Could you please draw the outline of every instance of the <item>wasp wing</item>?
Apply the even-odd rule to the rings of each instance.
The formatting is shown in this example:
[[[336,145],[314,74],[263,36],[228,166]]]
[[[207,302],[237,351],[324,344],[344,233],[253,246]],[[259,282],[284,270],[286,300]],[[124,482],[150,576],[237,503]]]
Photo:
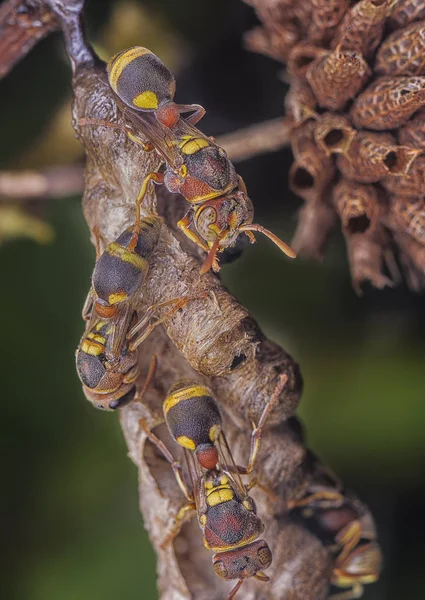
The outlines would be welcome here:
[[[135,136],[137,136],[141,133],[154,146],[156,151],[173,170],[178,170],[183,163],[183,160],[178,145],[178,140],[172,130],[158,122],[153,114],[146,112],[137,112],[124,107],[122,109],[125,119],[130,126]]]
[[[187,467],[191,488],[198,515],[205,513],[206,509],[206,503],[202,499],[204,495],[201,494],[204,477],[202,470],[194,455],[194,453],[184,448],[184,454]]]
[[[219,464],[222,470],[226,472],[231,478],[235,486],[235,491],[237,492],[241,499],[245,498],[248,494],[246,487],[242,480],[238,467],[234,459],[226,438],[223,432],[221,432],[216,443],[219,456]]]

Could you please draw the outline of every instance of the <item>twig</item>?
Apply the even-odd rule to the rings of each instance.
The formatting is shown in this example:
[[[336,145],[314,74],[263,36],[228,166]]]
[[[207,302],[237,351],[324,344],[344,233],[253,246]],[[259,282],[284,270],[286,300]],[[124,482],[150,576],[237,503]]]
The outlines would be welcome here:
[[[61,198],[82,193],[84,188],[84,166],[79,164],[56,166],[40,171],[0,171],[0,202],[6,200],[25,200],[37,198]]]
[[[232,161],[236,162],[240,162],[268,152],[273,152],[285,146],[289,145],[289,128],[286,122],[283,118],[279,118],[267,121],[221,136],[217,139],[217,143],[225,149]]]
[[[291,356],[264,336],[251,316],[227,291],[213,274],[199,275],[200,260],[194,246],[186,243],[186,253],[174,235],[178,202],[162,190],[162,209],[166,222],[146,280],[140,307],[188,294],[201,298],[189,303],[162,328],[158,327],[144,343],[139,354],[141,374],[147,374],[152,353],[158,356],[157,374],[142,403],[134,403],[121,411],[121,422],[131,456],[139,470],[140,504],[152,543],[158,555],[158,583],[161,600],[221,600],[228,592],[229,585],[216,577],[211,566],[211,554],[203,547],[201,534],[195,520],[183,529],[174,543],[163,550],[161,545],[183,500],[169,465],[156,456],[139,425],[139,419],[144,418],[152,428],[161,423],[161,404],[169,386],[178,378],[187,376],[209,383],[225,413],[225,428],[237,461],[243,463],[249,451],[251,421],[256,421],[273,392],[279,374],[286,373],[288,380],[264,432],[262,449],[257,464],[262,483],[282,499],[281,506],[261,492],[254,493],[259,513],[266,526],[266,536],[274,556],[269,583],[250,581],[244,585],[243,597],[248,600],[260,597],[275,600],[323,600],[327,595],[331,563],[330,555],[318,540],[303,527],[290,521],[286,514],[286,501],[303,496],[313,476],[309,468],[308,454],[295,421],[289,418],[297,406],[302,390],[302,381],[298,365]],[[73,71],[74,109],[73,116],[77,133],[87,154],[83,211],[90,228],[96,227],[104,242],[115,239],[135,218],[135,199],[145,174],[160,167],[160,159],[153,153],[145,153],[132,143],[124,132],[108,128],[78,127],[81,117],[119,122],[121,118],[106,78],[105,69],[84,41],[80,23],[81,0],[49,0],[60,18]],[[146,207],[155,200],[154,190],[150,189]]]
[[[41,171],[25,171],[21,172],[7,171],[0,172],[0,198],[17,200],[42,197],[47,198],[60,198],[75,194],[83,193],[84,187],[84,165],[73,164],[57,166]],[[242,161],[267,152],[275,151],[289,143],[287,126],[283,119],[273,119],[218,137],[216,142],[226,150],[230,159],[235,162]]]
[[[0,7],[0,79],[6,75],[20,59],[28,53],[36,43],[57,27],[57,21],[55,15],[47,4],[41,0],[6,0]]]

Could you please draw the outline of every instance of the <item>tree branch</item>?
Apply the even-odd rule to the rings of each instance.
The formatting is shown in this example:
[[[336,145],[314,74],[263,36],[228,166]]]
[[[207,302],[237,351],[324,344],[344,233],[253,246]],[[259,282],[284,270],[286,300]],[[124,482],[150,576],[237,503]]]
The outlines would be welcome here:
[[[49,6],[41,0],[6,0],[0,7],[0,79],[6,75],[20,59],[21,59],[31,50],[34,45],[57,27],[56,16]]]
[[[84,165],[72,164],[54,166],[41,171],[0,171],[0,199],[22,200],[42,197],[52,199],[83,193],[84,189]],[[225,149],[230,159],[234,162],[243,161],[261,154],[275,151],[289,144],[288,129],[284,119],[280,118],[264,122],[218,137],[216,143]]]
[[[303,497],[316,478],[310,455],[304,444],[298,421],[291,417],[300,399],[302,383],[299,367],[292,357],[279,346],[265,338],[252,317],[225,289],[218,278],[210,273],[200,277],[200,260],[197,250],[189,243],[181,244],[176,228],[176,215],[182,204],[161,189],[159,209],[165,217],[160,242],[155,252],[140,302],[140,312],[148,305],[187,294],[195,296],[207,291],[209,295],[189,303],[160,329],[156,329],[139,350],[141,385],[153,353],[158,356],[158,369],[154,380],[141,404],[136,402],[121,411],[121,422],[131,457],[139,471],[140,505],[151,540],[158,556],[158,582],[161,600],[215,600],[222,599],[230,586],[216,577],[211,566],[211,554],[203,546],[201,534],[195,520],[185,526],[173,545],[161,550],[161,544],[168,533],[174,517],[184,501],[167,462],[157,454],[138,424],[142,416],[167,444],[161,408],[162,402],[169,387],[177,378],[188,376],[206,382],[213,390],[224,412],[224,427],[237,461],[244,462],[249,452],[251,422],[257,420],[274,389],[279,374],[287,373],[288,382],[267,424],[256,471],[262,484],[280,498],[280,502],[259,491],[254,492],[259,514],[266,525],[265,534],[275,557],[268,572],[272,580],[267,584],[251,580],[244,584],[243,595],[247,600],[261,597],[276,600],[322,600],[327,594],[332,564],[330,555],[318,539],[287,516],[287,501]],[[135,200],[144,176],[161,165],[156,153],[144,153],[122,131],[100,127],[79,126],[81,118],[122,122],[107,81],[105,68],[84,40],[80,22],[81,0],[49,0],[61,23],[73,69],[74,108],[73,115],[75,129],[87,155],[83,211],[90,229],[97,227],[104,245],[115,238],[135,220]],[[152,188],[145,206],[156,199]]]

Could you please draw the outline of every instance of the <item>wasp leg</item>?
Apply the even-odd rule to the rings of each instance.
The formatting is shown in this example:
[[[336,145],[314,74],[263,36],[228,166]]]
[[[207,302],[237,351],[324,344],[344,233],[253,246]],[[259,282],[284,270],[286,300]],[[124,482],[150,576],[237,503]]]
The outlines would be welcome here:
[[[192,112],[191,116],[185,117],[185,120],[192,125],[194,125],[202,119],[206,112],[204,108],[200,105],[194,104],[188,105],[176,105],[180,113]]]
[[[145,419],[140,419],[139,424],[146,434],[149,439],[158,449],[163,455],[165,459],[169,462],[175,476],[177,483],[190,504],[193,504],[194,499],[183,479],[183,473],[181,465],[173,456],[162,441],[154,434],[150,430]]]
[[[135,248],[140,230],[141,223],[141,219],[140,208],[145,196],[147,192],[147,188],[150,181],[152,181],[158,185],[163,184],[164,178],[163,173],[151,172],[145,178],[143,182],[136,201],[136,220],[133,237],[130,243],[129,247],[132,251]],[[151,212],[155,212],[153,206],[150,207]]]
[[[191,512],[197,510],[194,502],[185,505],[180,509],[175,518],[175,524],[170,532],[162,542],[159,547],[164,550],[175,538],[180,533],[183,523],[186,519],[186,515]]]
[[[160,173],[155,172],[151,172],[144,179],[136,201],[136,220],[134,228],[133,236],[129,244],[129,250],[133,251],[136,247],[141,226],[141,219],[140,208],[146,194],[150,180],[159,185],[163,184],[164,179],[164,175]],[[153,207],[150,207],[152,213],[153,211]]]
[[[310,495],[304,498],[297,500],[293,500],[288,502],[288,509],[291,510],[295,508],[303,507],[311,505],[313,503],[318,502],[322,504],[321,508],[333,507],[337,507],[342,505],[344,501],[344,498],[339,492],[330,490],[323,490]]]
[[[142,400],[155,374],[157,366],[158,361],[157,356],[153,353],[149,367],[148,372],[145,379],[144,384],[142,389],[135,399],[136,401],[142,403]]]
[[[190,301],[201,298],[206,297],[207,293],[206,292],[195,296],[183,296],[165,302],[152,304],[146,311],[143,317],[138,322],[129,332],[126,339],[133,339],[137,333],[144,329],[130,344],[129,349],[133,351],[148,337],[155,327],[171,318],[177,311]],[[173,308],[164,315],[152,323],[149,322],[156,310],[174,304]]]
[[[93,288],[91,287],[88,293],[82,309],[82,317],[84,321],[90,321],[93,306],[93,302],[94,298]]]
[[[343,549],[339,555],[337,559],[337,565],[342,565],[350,554],[358,544],[361,538],[362,531],[362,527],[359,521],[355,520],[342,530],[336,537],[336,541],[343,546]]]
[[[178,221],[177,225],[188,238],[193,242],[202,248],[205,252],[209,253],[210,249],[209,247],[200,236],[199,234],[193,231],[189,227],[192,222],[193,218],[193,210],[189,210],[183,218],[179,221]],[[220,268],[217,258],[214,258],[213,262],[212,267],[215,272],[219,272]]]
[[[357,582],[353,584],[352,588],[344,592],[333,594],[327,598],[329,600],[355,600],[361,598],[363,595],[364,588],[362,584]]]
[[[281,374],[275,389],[269,401],[265,407],[256,427],[253,423],[253,430],[251,436],[251,447],[248,467],[240,466],[237,467],[240,474],[250,474],[253,470],[255,466],[259,451],[263,427],[270,413],[278,401],[279,397],[287,382],[288,378],[286,374]]]

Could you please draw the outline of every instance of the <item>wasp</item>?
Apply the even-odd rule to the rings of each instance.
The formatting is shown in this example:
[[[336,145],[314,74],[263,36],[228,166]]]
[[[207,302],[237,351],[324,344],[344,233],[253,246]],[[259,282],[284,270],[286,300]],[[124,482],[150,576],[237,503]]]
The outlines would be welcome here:
[[[268,582],[269,578],[263,571],[269,567],[272,561],[272,553],[266,541],[259,538],[264,530],[264,525],[256,512],[256,506],[248,491],[258,482],[254,479],[246,486],[240,477],[253,471],[258,455],[263,427],[268,416],[275,405],[287,380],[286,375],[282,375],[270,400],[264,409],[256,426],[252,430],[250,458],[247,466],[236,465],[222,430],[222,420],[218,405],[210,389],[194,381],[182,380],[172,386],[163,404],[164,417],[170,433],[174,440],[185,449],[185,454],[191,485],[187,486],[184,480],[182,467],[165,445],[149,429],[144,419],[139,422],[149,438],[158,448],[169,462],[174,472],[177,481],[188,501],[178,513],[175,526],[163,543],[164,548],[179,532],[184,518],[189,511],[196,510],[199,524],[203,534],[205,547],[215,553],[212,559],[215,574],[226,580],[238,580],[227,598],[232,599],[248,577]]]
[[[142,219],[136,246],[131,248],[133,230],[132,226],[124,230],[116,240],[107,245],[102,255],[99,249],[99,237],[95,231],[97,246],[97,259],[92,278],[92,285],[83,309],[83,319],[90,321],[76,353],[77,372],[83,384],[83,389],[87,398],[97,407],[105,409],[117,409],[131,401],[135,395],[135,382],[139,373],[137,366],[137,348],[147,337],[156,326],[168,319],[191,299],[189,295],[154,304],[145,310],[143,317],[138,320],[135,310],[140,300],[141,293],[149,268],[150,259],[159,239],[162,221],[157,215]],[[156,311],[167,306],[173,307],[162,317],[151,322]]]
[[[363,595],[363,585],[378,581],[382,563],[382,554],[378,543],[374,521],[368,509],[348,491],[342,489],[340,482],[331,473],[326,470],[326,474],[329,480],[328,484],[313,486],[306,496],[289,504],[293,516],[298,517],[329,547],[335,556],[334,566],[331,578],[331,585],[348,590],[330,596],[328,600],[353,600]]]
[[[132,141],[139,144],[146,150],[155,150],[166,163],[165,173],[153,172],[146,175],[136,201],[136,222],[132,244],[135,246],[141,223],[140,208],[151,180],[157,185],[164,184],[168,191],[181,194],[192,206],[177,225],[187,237],[208,253],[200,273],[206,273],[211,267],[216,271],[220,269],[216,253],[234,245],[240,233],[246,233],[251,243],[255,242],[254,231],[263,233],[291,258],[295,257],[295,252],[275,235],[261,226],[253,223],[253,207],[244,183],[222,148],[195,127],[206,111],[199,105],[178,105],[173,101],[175,90],[175,79],[158,57],[146,48],[137,46],[121,52],[110,59],[107,67],[109,83],[125,121],[124,127]],[[116,125],[90,119],[81,119],[80,124],[91,124]],[[183,118],[181,113],[193,113]]]
[[[112,323],[106,346],[106,356],[110,362],[120,356],[120,349],[126,337],[132,340],[130,346],[132,351],[146,339],[152,329],[152,325],[147,326],[155,311],[170,305],[174,305],[173,309],[165,316],[155,322],[155,326],[171,316],[188,301],[189,297],[181,297],[152,305],[145,312],[144,316],[130,329],[129,324],[133,316],[136,305],[140,303],[140,295],[149,270],[151,257],[159,241],[160,231],[163,222],[160,217],[150,216],[142,219],[140,223],[140,234],[137,239],[137,244],[132,247],[133,225],[122,232],[117,239],[106,246],[104,252],[100,255],[98,234],[95,233],[97,244],[97,258],[92,277],[92,285],[83,308],[83,318],[86,320],[102,318]]]

